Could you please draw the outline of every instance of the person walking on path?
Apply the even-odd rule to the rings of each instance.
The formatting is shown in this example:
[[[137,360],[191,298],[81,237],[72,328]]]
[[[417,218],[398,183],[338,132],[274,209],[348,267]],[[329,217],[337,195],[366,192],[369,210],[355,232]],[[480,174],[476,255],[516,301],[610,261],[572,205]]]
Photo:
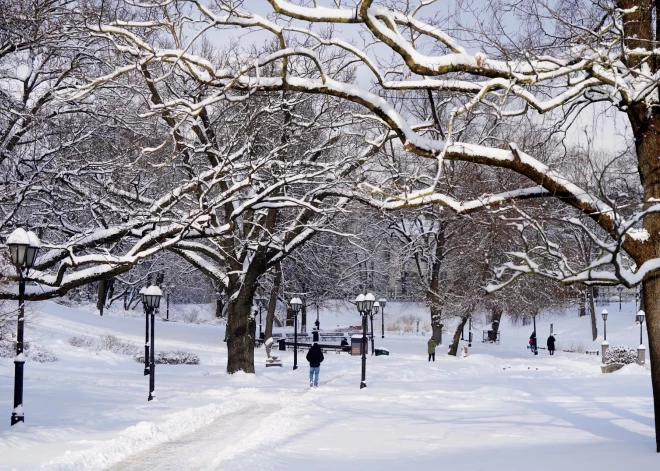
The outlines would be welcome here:
[[[435,360],[435,351],[436,347],[435,338],[431,337],[428,342],[428,356],[429,354],[428,361],[430,362],[432,358],[434,362]]]
[[[537,348],[537,340],[536,333],[537,332],[533,331],[530,337],[529,341],[530,349],[534,355],[538,355]]]
[[[312,346],[306,355],[306,359],[310,365],[309,380],[310,378],[310,387],[318,387],[318,383],[320,368],[320,364],[323,362],[324,358],[323,352],[318,344],[318,342],[314,342]]]
[[[555,347],[555,340],[556,340],[553,334],[551,333],[547,340],[547,347],[550,355],[554,355]]]

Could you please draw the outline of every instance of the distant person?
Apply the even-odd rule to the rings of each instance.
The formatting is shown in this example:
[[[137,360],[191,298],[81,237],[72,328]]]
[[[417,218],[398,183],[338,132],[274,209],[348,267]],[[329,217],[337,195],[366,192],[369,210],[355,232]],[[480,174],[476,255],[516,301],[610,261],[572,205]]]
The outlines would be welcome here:
[[[529,343],[531,352],[535,355],[537,355],[537,340],[536,333],[534,330],[530,336]]]
[[[320,324],[319,319],[316,319],[315,323],[314,321],[315,328],[316,330],[320,330]]]
[[[547,340],[547,347],[550,355],[554,355],[555,349],[555,342],[556,340],[553,334],[551,333]]]
[[[431,337],[428,342],[428,360],[430,362],[432,358],[434,362],[435,360],[435,353],[436,347],[435,338]]]
[[[314,342],[312,346],[306,355],[306,359],[310,365],[309,380],[310,378],[310,387],[318,387],[318,383],[320,368],[320,364],[324,361],[324,356],[318,342]]]
[[[345,337],[341,340],[340,345],[342,347],[342,351],[350,351],[350,348],[348,340]]]

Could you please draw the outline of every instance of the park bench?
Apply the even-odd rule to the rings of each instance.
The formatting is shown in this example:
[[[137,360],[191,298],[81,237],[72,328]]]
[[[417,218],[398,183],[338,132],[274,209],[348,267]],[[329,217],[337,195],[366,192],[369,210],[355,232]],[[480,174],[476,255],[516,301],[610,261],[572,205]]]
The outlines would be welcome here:
[[[347,336],[343,334],[345,333],[327,333],[321,332],[320,331],[319,336],[321,340],[336,340],[340,341]]]
[[[590,355],[597,355],[597,357],[600,353],[600,351],[596,350],[585,350],[585,354]]]
[[[329,344],[320,344],[319,342],[319,346],[324,353],[326,353],[329,351],[333,351],[336,353],[346,352],[350,352],[350,346],[345,346]],[[297,342],[298,351],[305,351],[310,349],[313,344],[305,342]],[[287,350],[294,350],[294,342],[285,341],[284,344]]]

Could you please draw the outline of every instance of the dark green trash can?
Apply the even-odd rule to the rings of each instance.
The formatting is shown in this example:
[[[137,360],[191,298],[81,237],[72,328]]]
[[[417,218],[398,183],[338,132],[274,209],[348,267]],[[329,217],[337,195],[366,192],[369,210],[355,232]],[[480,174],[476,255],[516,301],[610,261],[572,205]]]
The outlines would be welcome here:
[[[385,355],[389,355],[389,350],[382,348],[375,348],[374,351],[376,356]]]

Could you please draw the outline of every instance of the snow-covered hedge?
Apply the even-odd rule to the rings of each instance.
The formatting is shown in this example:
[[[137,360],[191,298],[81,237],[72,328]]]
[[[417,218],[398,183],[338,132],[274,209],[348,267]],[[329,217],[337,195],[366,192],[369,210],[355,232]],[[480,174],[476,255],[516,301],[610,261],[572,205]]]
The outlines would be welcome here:
[[[90,350],[100,351],[104,350],[119,354],[130,355],[134,355],[138,353],[140,349],[138,345],[128,342],[122,340],[118,337],[112,334],[107,333],[100,336],[98,342],[91,337],[81,336],[75,336],[69,339],[68,343],[73,346],[79,348],[84,348]]]
[[[180,351],[159,351],[155,353],[154,363],[159,364],[168,364],[172,365],[181,364],[195,365],[199,364],[199,357],[196,355],[191,353]],[[135,355],[134,358],[138,363],[144,363],[144,354],[140,355]]]
[[[39,362],[40,363],[57,361],[58,358],[53,351],[45,347],[31,343],[26,342],[24,345],[24,353],[27,361]],[[0,341],[0,357],[5,358],[14,358],[16,355],[16,343],[13,341]]]
[[[625,346],[615,346],[607,349],[605,356],[605,364],[629,364],[636,363],[638,359],[637,353],[635,350]]]

